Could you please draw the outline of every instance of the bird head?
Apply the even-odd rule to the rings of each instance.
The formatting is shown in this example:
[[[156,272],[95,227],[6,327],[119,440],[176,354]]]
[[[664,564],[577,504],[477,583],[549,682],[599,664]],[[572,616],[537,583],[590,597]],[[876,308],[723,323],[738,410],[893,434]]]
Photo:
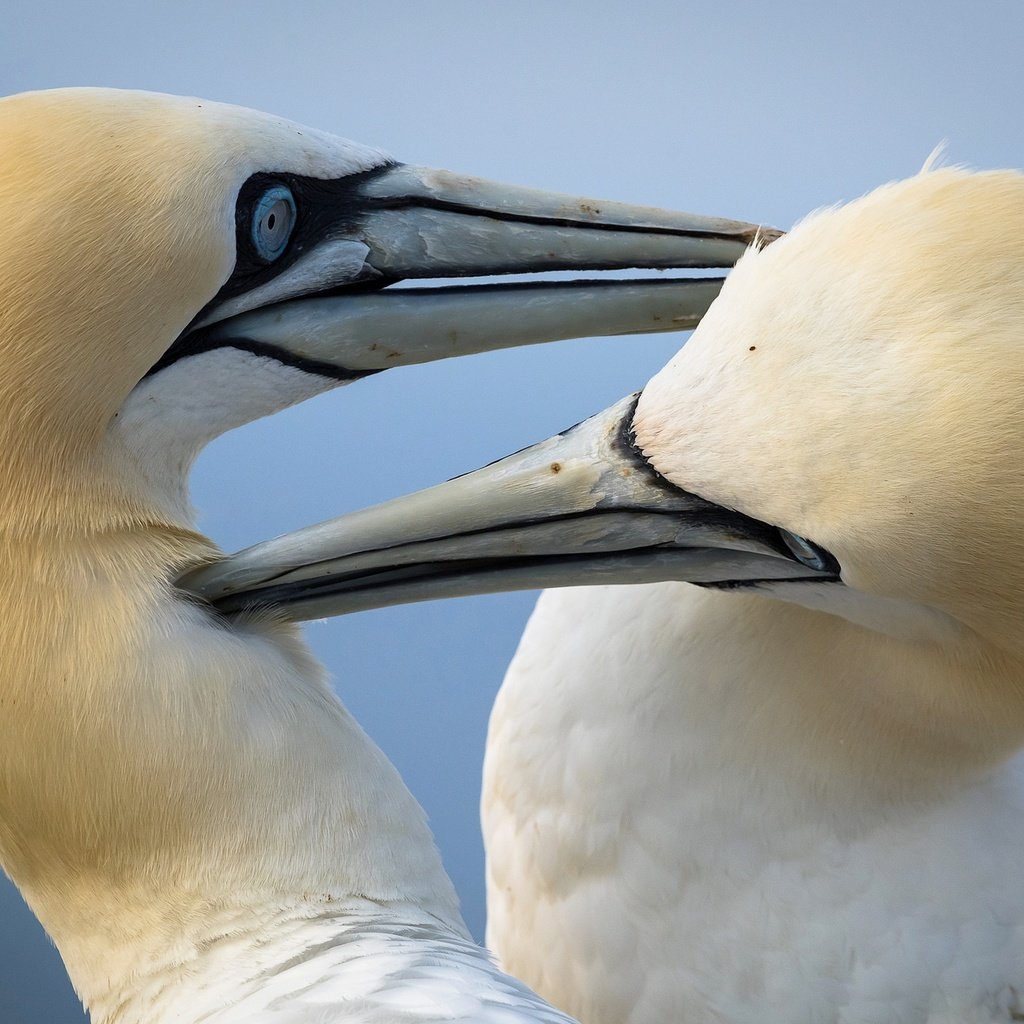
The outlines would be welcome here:
[[[191,393],[169,406],[169,389],[147,384],[147,375],[197,316],[233,278],[265,279],[277,273],[275,253],[257,251],[263,239],[285,238],[287,212],[263,210],[270,189],[249,188],[239,205],[240,189],[263,169],[338,179],[384,163],[382,154],[254,112],[205,102],[153,94],[77,89],[14,96],[0,102],[0,199],[6,242],[0,261],[2,375],[6,460],[16,462],[21,480],[39,480],[46,499],[59,481],[85,489],[108,469],[101,457],[120,445],[151,453],[200,441],[188,402],[207,403],[209,436],[230,423],[232,402],[225,402],[226,375],[209,366],[190,374]],[[17,496],[21,502],[35,490],[29,485]]]
[[[865,597],[856,607],[834,586],[836,612],[868,617],[875,628],[915,635],[915,625],[945,617],[1024,653],[1021,596],[1024,592],[1024,483],[1014,467],[1024,439],[1024,370],[1019,357],[1024,328],[1024,258],[1017,240],[1024,229],[1024,176],[1014,172],[979,173],[944,168],[884,187],[847,206],[814,214],[777,244],[743,258],[689,344],[644,388],[634,423],[637,443],[653,467],[674,485],[808,540],[831,554],[847,589]],[[802,588],[787,584],[782,592],[799,598]]]
[[[10,483],[0,504],[0,519],[8,529],[85,522],[98,526],[156,518],[188,523],[185,477],[197,451],[216,434],[319,392],[391,366],[592,332],[594,295],[616,332],[666,329],[665,301],[685,320],[703,313],[719,282],[588,283],[393,290],[398,281],[583,268],[696,266],[735,261],[756,229],[750,225],[584,201],[400,164],[379,151],[265,114],[195,99],[103,89],[76,89],[18,95],[0,101],[0,213],[6,241],[0,259],[1,467]]]

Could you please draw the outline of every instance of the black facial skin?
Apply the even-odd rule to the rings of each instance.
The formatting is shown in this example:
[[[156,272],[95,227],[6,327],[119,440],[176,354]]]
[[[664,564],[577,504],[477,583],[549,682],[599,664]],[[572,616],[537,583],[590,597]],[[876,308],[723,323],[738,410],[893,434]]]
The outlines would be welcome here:
[[[222,302],[256,289],[288,269],[307,252],[334,238],[359,238],[362,220],[374,210],[426,206],[509,220],[553,222],[552,218],[488,211],[428,196],[394,194],[383,197],[366,195],[365,185],[399,165],[389,162],[371,170],[335,179],[320,179],[287,173],[258,172],[241,185],[235,207],[236,260],[228,280],[191,322],[197,323]],[[304,358],[278,346],[224,333],[222,321],[216,330],[188,327],[148,372],[147,378],[185,357],[228,346],[339,382],[349,382],[381,371],[348,369],[335,364]],[[293,196],[296,211],[293,231],[281,255],[269,262],[257,252],[252,236],[253,217],[260,199],[274,186],[286,186]],[[695,506],[689,516],[704,525],[717,527],[723,534],[752,539],[793,561],[799,560],[774,526],[690,494]],[[680,489],[662,477],[637,447],[630,415],[625,418],[617,443],[623,454],[657,488],[679,495]],[[380,289],[399,280],[369,269],[366,277],[317,294],[338,294]],[[840,563],[828,552],[809,541],[808,546],[821,558],[827,576],[816,572],[809,582],[839,582]],[[435,576],[453,570],[450,563],[382,572],[387,576]],[[765,581],[747,580],[698,584],[709,587],[730,588],[756,587]],[[476,567],[484,571],[498,569],[500,560],[482,560]],[[512,285],[517,288],[545,287],[540,282]],[[473,568],[467,561],[457,565],[461,572]],[[466,268],[466,274],[479,274],[484,268]],[[274,593],[264,592],[260,598],[273,600]],[[586,561],[586,556],[576,556],[570,560]],[[326,580],[321,584],[329,591],[331,583]],[[510,564],[523,564],[521,559],[512,559]]]

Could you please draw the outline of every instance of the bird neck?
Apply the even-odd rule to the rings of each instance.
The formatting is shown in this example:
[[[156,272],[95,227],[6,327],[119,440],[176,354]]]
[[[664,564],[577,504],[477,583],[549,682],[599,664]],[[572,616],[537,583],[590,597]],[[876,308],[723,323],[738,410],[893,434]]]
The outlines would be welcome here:
[[[545,595],[502,695],[501,728],[509,731],[502,742],[534,750],[541,738],[512,734],[516,720],[536,723],[537,716],[518,702],[542,700],[549,709],[548,720],[561,726],[583,716],[622,740],[622,751],[607,751],[608,758],[639,756],[652,749],[670,752],[674,776],[716,795],[707,805],[715,820],[762,821],[766,830],[779,828],[784,818],[828,817],[847,823],[899,812],[910,802],[929,802],[990,774],[1024,745],[1024,665],[966,635],[954,639],[902,639],[873,631],[848,619],[769,597],[703,590],[682,583]],[[551,663],[542,672],[538,652]]]
[[[97,990],[90,1004],[93,1024],[184,1024],[201,1021],[211,1024],[267,1019],[284,1005],[293,1020],[426,1020],[501,1021],[505,1024],[573,1024],[523,985],[499,970],[486,952],[463,932],[407,901],[377,902],[355,897],[339,900],[313,894],[300,901],[284,898],[194,907],[195,926],[188,944],[160,947],[145,943],[106,963],[114,977],[97,977]],[[148,908],[142,907],[138,920],[145,923]]]
[[[354,895],[383,904],[404,900],[463,935],[456,899],[421,810],[390,763],[333,696],[322,671],[292,626],[265,618],[229,623],[177,593],[170,584],[176,566],[209,553],[209,544],[161,530],[141,530],[76,537],[41,536],[11,547],[0,595],[9,617],[0,668],[0,860],[56,943],[81,994],[93,1004],[109,984],[130,992],[135,976],[170,956],[185,965],[219,926],[221,911],[233,916],[241,935],[247,913],[255,930],[267,908],[342,905]]]
[[[373,1000],[378,991],[417,986],[414,967],[440,961],[472,963],[478,977],[493,971],[486,954],[462,932],[408,901],[377,902],[358,897],[337,898],[325,893],[310,893],[299,899],[285,894],[236,893],[217,902],[202,901],[178,907],[178,931],[168,943],[159,919],[161,909],[141,892],[137,901],[114,908],[131,928],[131,940],[112,948],[107,940],[108,918],[99,919],[92,936],[83,936],[81,954],[89,944],[88,961],[102,968],[88,973],[83,993],[94,1024],[150,1024],[253,1019],[282,999],[295,1011],[311,993],[314,1002]]]
[[[1001,648],[939,610],[916,603],[866,594],[845,586],[776,583],[734,604],[728,594],[706,595],[701,614],[710,621],[733,622],[737,641],[749,659],[745,686],[767,685],[770,693],[765,709],[774,713],[765,735],[775,726],[777,739],[832,780],[833,792],[849,787],[848,793],[899,808],[903,799],[928,801],[987,777],[1024,745],[1024,664],[1010,646]]]

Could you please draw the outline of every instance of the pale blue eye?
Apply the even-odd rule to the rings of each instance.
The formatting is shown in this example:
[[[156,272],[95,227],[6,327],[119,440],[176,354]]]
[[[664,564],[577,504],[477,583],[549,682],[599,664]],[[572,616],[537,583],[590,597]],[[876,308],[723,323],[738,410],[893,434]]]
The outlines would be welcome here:
[[[818,571],[829,571],[829,564],[823,553],[811,542],[800,536],[780,528],[779,533],[795,557],[804,565]]]
[[[252,217],[252,239],[257,255],[268,264],[281,256],[287,246],[296,222],[296,205],[291,190],[283,185],[276,185],[267,189],[255,204]]]

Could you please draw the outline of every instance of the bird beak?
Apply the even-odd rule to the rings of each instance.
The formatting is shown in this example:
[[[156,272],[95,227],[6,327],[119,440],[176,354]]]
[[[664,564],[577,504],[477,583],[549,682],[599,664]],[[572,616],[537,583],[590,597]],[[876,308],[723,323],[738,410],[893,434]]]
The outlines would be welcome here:
[[[751,224],[554,194],[399,164],[330,184],[336,191],[316,206],[321,229],[284,268],[244,291],[231,290],[215,298],[151,370],[151,375],[182,357],[218,347],[242,347],[343,382],[391,367],[501,348],[576,337],[690,329],[699,320],[721,287],[721,279],[547,281],[523,283],[389,288],[399,281],[567,271],[725,267],[732,265],[751,243],[772,241],[779,233]]]
[[[189,574],[179,584],[227,613],[273,605],[290,618],[301,620],[435,598],[541,587],[676,580],[722,585],[801,580],[838,580],[839,566],[831,555],[801,538],[676,488],[652,469],[633,441],[632,422],[638,396],[630,396],[598,415],[550,439],[447,483],[260,544]]]

